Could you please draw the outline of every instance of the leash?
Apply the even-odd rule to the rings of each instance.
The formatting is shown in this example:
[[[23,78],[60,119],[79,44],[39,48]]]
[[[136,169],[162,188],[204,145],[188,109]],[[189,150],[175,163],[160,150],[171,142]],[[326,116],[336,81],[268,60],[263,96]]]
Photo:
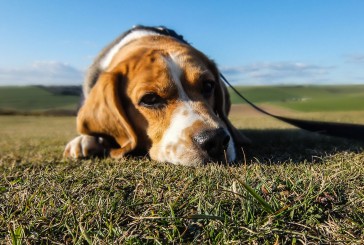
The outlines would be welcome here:
[[[229,82],[224,76],[224,75],[220,73],[220,76],[225,83],[242,99],[251,106],[258,111],[264,114],[272,117],[302,129],[313,132],[326,135],[359,140],[364,141],[364,125],[345,123],[328,122],[304,120],[298,119],[279,116],[268,112],[257,106],[241,94],[236,88],[232,86]]]
[[[225,83],[242,99],[251,106],[258,111],[264,114],[272,117],[302,129],[313,132],[326,135],[352,139],[360,140],[364,142],[364,125],[345,123],[314,121],[304,120],[298,119],[279,116],[268,112],[257,106],[246,98],[234,88],[224,76],[224,75],[220,73],[220,76]],[[182,35],[177,34],[174,30],[167,28],[163,26],[154,27],[150,27],[139,25],[131,29],[128,33],[124,34],[125,35],[135,30],[146,30],[155,32],[161,35],[169,36],[174,38],[188,45],[192,45],[184,39]]]

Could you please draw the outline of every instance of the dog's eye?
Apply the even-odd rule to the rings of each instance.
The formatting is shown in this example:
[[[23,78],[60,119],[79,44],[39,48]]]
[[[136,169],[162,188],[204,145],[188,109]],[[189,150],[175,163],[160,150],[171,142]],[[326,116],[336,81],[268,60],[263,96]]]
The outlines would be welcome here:
[[[166,102],[166,101],[157,94],[155,93],[147,93],[140,99],[139,104],[141,106],[152,108],[160,108],[164,106]]]
[[[215,82],[213,81],[211,81],[207,80],[209,81],[204,81],[202,87],[202,92],[201,90],[202,95],[206,98],[208,98],[213,94],[215,86]]]

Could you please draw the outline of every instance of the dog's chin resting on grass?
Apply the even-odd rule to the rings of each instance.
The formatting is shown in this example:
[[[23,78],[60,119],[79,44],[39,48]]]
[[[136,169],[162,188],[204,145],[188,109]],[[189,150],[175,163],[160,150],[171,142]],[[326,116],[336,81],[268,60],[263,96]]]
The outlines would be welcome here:
[[[99,155],[105,155],[114,158],[121,158],[127,154],[136,154],[142,152],[147,152],[152,160],[193,166],[210,162],[233,162],[239,158],[241,146],[250,141],[231,124],[228,118],[230,107],[230,99],[226,88],[220,78],[219,72],[215,64],[205,55],[188,44],[173,31],[165,28],[159,28],[138,26],[124,33],[101,52],[90,67],[84,82],[83,91],[85,99],[77,115],[77,129],[80,135],[69,142],[64,152],[64,156],[74,158],[81,158]]]

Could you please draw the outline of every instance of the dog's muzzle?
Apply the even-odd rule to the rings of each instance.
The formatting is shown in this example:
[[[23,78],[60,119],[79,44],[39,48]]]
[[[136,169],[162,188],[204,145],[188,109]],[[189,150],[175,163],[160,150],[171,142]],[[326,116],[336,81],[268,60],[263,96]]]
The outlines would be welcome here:
[[[196,146],[204,152],[206,153],[210,161],[218,161],[218,162],[226,160],[226,151],[228,147],[230,141],[230,137],[227,133],[225,129],[221,128],[217,128],[219,129],[208,130],[204,131],[193,137],[193,140]]]

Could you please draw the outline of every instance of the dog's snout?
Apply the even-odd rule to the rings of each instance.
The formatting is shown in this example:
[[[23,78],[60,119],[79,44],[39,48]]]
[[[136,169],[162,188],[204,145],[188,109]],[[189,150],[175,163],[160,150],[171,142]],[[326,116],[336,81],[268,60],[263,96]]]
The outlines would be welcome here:
[[[199,147],[208,154],[212,161],[213,160],[223,160],[224,158],[224,151],[228,148],[229,140],[230,142],[230,137],[227,133],[223,128],[217,128],[219,129],[211,130],[203,131],[203,132],[194,137],[194,140]]]

